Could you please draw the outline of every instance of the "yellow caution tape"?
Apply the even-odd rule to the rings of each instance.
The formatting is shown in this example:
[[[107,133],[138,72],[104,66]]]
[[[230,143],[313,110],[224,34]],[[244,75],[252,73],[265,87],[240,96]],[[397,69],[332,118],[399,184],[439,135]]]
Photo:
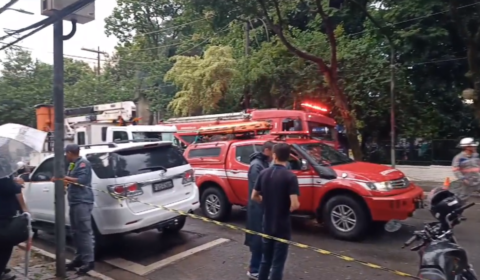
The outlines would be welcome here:
[[[69,184],[73,184],[92,189],[92,190],[106,194],[110,196],[114,196],[119,202],[122,207],[124,207],[122,201],[129,199],[143,204],[149,206],[171,212],[184,216],[210,223],[235,230],[273,240],[293,246],[298,248],[310,250],[323,255],[329,255],[345,261],[357,263],[367,267],[392,273],[399,276],[422,280],[429,280],[411,274],[402,272],[378,265],[360,260],[347,256],[312,246],[268,235],[241,227],[209,219],[205,217],[179,210],[169,208],[161,205],[157,205],[140,201],[136,198],[126,197],[112,194],[106,191],[97,189],[77,183],[69,182]]]

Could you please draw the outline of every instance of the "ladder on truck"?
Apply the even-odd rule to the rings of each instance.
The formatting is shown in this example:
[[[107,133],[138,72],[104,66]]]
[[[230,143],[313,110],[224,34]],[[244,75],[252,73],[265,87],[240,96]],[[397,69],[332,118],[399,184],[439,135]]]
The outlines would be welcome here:
[[[83,107],[65,109],[65,126],[66,128],[65,135],[67,139],[73,139],[75,133],[74,126],[79,124],[88,123],[103,123],[110,124],[130,122],[136,118],[136,107],[134,101],[124,101],[126,102],[121,102],[102,104]]]
[[[249,120],[251,117],[251,115],[247,113],[241,112],[237,113],[216,114],[199,116],[189,117],[171,118],[163,122],[169,124],[182,123],[206,122],[210,121],[233,120]]]

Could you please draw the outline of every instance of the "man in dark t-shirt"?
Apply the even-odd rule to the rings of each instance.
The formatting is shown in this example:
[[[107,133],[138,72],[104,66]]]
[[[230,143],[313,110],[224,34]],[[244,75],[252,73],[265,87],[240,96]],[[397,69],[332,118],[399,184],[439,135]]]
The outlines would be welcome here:
[[[298,178],[286,167],[290,154],[290,146],[285,143],[278,143],[273,148],[273,155],[274,165],[262,171],[257,180],[252,195],[252,199],[262,204],[264,210],[263,225],[264,233],[268,235],[288,240],[291,238],[291,224],[290,213],[298,209],[300,205],[298,200],[299,192]],[[263,256],[259,273],[259,280],[281,280],[283,276],[283,271],[288,253],[288,244],[283,243],[269,239],[263,239]]]

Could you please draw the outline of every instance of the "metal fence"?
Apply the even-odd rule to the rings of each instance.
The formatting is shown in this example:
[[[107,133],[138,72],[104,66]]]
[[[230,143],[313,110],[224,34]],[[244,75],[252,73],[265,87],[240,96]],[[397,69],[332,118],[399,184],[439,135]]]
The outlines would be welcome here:
[[[396,164],[403,165],[416,165],[420,166],[437,165],[450,166],[454,156],[460,152],[460,149],[456,147],[459,141],[455,139],[436,139],[434,140],[424,141],[420,143],[408,143],[398,144],[395,148],[395,154]],[[391,164],[390,147],[390,142],[382,142],[380,143],[368,143],[363,150],[365,161],[374,163],[385,164]]]

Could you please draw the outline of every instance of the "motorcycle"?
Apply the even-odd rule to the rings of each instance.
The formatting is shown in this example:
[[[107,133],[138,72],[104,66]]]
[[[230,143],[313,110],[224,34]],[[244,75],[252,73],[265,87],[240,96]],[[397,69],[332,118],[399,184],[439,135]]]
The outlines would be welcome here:
[[[410,239],[404,243],[402,249],[410,245],[417,240],[421,243],[410,248],[411,251],[417,251],[420,257],[418,277],[422,279],[435,280],[477,280],[477,276],[472,266],[468,261],[467,253],[463,248],[459,246],[453,232],[453,228],[462,221],[462,212],[476,204],[470,203],[465,205],[458,207],[446,215],[444,220],[425,224],[424,229],[419,231],[415,231]]]

